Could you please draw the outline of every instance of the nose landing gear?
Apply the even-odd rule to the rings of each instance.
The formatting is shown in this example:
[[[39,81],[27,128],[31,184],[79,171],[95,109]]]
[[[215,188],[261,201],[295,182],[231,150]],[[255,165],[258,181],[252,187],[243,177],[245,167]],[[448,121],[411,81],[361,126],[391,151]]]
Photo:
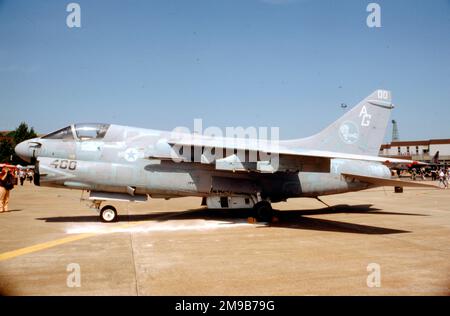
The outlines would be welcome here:
[[[117,211],[115,207],[111,205],[107,205],[101,208],[101,203],[104,201],[100,200],[94,200],[91,205],[90,207],[96,210],[99,214],[100,219],[101,221],[106,223],[117,222],[118,218]]]
[[[109,205],[105,205],[100,211],[100,217],[103,222],[116,222],[117,220],[117,213],[116,209],[113,206]]]

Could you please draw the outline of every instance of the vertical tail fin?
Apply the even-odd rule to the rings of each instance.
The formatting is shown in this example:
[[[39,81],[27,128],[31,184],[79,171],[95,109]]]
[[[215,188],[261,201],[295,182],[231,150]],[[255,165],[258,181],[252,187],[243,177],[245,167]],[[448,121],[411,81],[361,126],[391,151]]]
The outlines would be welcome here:
[[[439,151],[437,151],[434,156],[431,162],[435,164],[439,164]]]
[[[317,134],[307,138],[289,141],[286,142],[286,146],[293,147],[313,148],[319,150],[356,154],[373,155],[378,155],[380,147],[383,141],[390,115],[391,110],[393,107],[391,99],[391,92],[384,90],[377,90],[370,95],[336,121]]]

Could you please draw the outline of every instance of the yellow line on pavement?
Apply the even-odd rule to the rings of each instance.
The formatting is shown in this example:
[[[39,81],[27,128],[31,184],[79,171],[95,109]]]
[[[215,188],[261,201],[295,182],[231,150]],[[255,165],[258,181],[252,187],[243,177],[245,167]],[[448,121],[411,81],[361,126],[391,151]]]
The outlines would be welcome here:
[[[27,247],[22,248],[15,250],[3,253],[0,254],[0,261],[11,259],[18,256],[24,255],[53,247],[67,243],[87,238],[96,235],[95,233],[88,233],[84,234],[80,234],[51,241],[46,242]]]
[[[113,226],[108,228],[104,230],[93,233],[83,233],[63,238],[41,243],[35,245],[14,250],[6,252],[0,254],[0,262],[6,260],[14,258],[20,256],[43,250],[47,249],[67,243],[80,240],[99,235],[113,233],[117,232],[117,229],[122,229],[140,225],[143,223],[135,222],[130,222],[125,224],[117,226]],[[181,214],[192,212],[193,210],[188,211],[162,216],[155,219],[166,219]]]
[[[76,241],[103,234],[114,233],[117,228],[121,229],[131,227],[139,224],[137,223],[128,223],[115,227],[111,227],[105,230],[93,233],[83,233],[63,238],[41,243],[31,246],[18,249],[0,254],[0,262],[6,260],[14,258],[20,256],[43,250],[47,249],[64,244]]]

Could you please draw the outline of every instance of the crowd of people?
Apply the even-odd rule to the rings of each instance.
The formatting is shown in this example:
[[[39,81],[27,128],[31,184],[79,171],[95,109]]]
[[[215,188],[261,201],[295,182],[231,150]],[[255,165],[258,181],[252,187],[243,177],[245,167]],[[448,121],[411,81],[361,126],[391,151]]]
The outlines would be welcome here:
[[[23,184],[27,179],[31,184],[33,180],[34,173],[32,169],[20,169],[18,172],[17,176],[20,182],[20,185],[23,186]]]
[[[22,187],[26,179],[31,183],[33,180],[34,174],[34,170],[30,168],[19,168],[5,165],[1,168],[0,175],[0,213],[8,212],[8,206],[9,202],[10,192],[16,184],[17,186],[19,182]]]
[[[450,167],[430,168],[427,169],[423,167],[421,168],[413,168],[409,170],[405,170],[412,180],[418,180],[416,179],[426,180],[427,177],[431,177],[431,181],[439,181],[438,183],[439,187],[447,189],[449,185],[450,179]],[[398,177],[402,176],[402,170],[397,170]]]

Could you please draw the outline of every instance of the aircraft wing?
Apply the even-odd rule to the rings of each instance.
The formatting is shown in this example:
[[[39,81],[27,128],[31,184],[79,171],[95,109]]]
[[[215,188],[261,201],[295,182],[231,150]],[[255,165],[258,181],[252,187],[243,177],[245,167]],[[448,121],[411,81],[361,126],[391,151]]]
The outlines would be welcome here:
[[[246,139],[232,138],[228,138],[216,139],[211,137],[199,136],[195,135],[191,137],[182,137],[175,139],[169,140],[168,144],[173,147],[175,146],[182,147],[186,146],[191,147],[222,148],[227,149],[245,151],[249,151],[270,154],[270,156],[287,157],[301,161],[302,160],[320,159],[327,160],[335,158],[340,159],[346,159],[370,161],[379,162],[387,164],[410,164],[414,162],[411,160],[364,155],[343,153],[328,151],[299,148],[294,149],[285,147],[276,142]]]
[[[389,179],[374,177],[358,175],[354,174],[342,173],[345,178],[352,180],[359,180],[357,181],[368,183],[372,185],[379,186],[383,186],[406,187],[418,187],[435,188],[439,188],[434,185],[417,182],[404,181],[392,179]]]

